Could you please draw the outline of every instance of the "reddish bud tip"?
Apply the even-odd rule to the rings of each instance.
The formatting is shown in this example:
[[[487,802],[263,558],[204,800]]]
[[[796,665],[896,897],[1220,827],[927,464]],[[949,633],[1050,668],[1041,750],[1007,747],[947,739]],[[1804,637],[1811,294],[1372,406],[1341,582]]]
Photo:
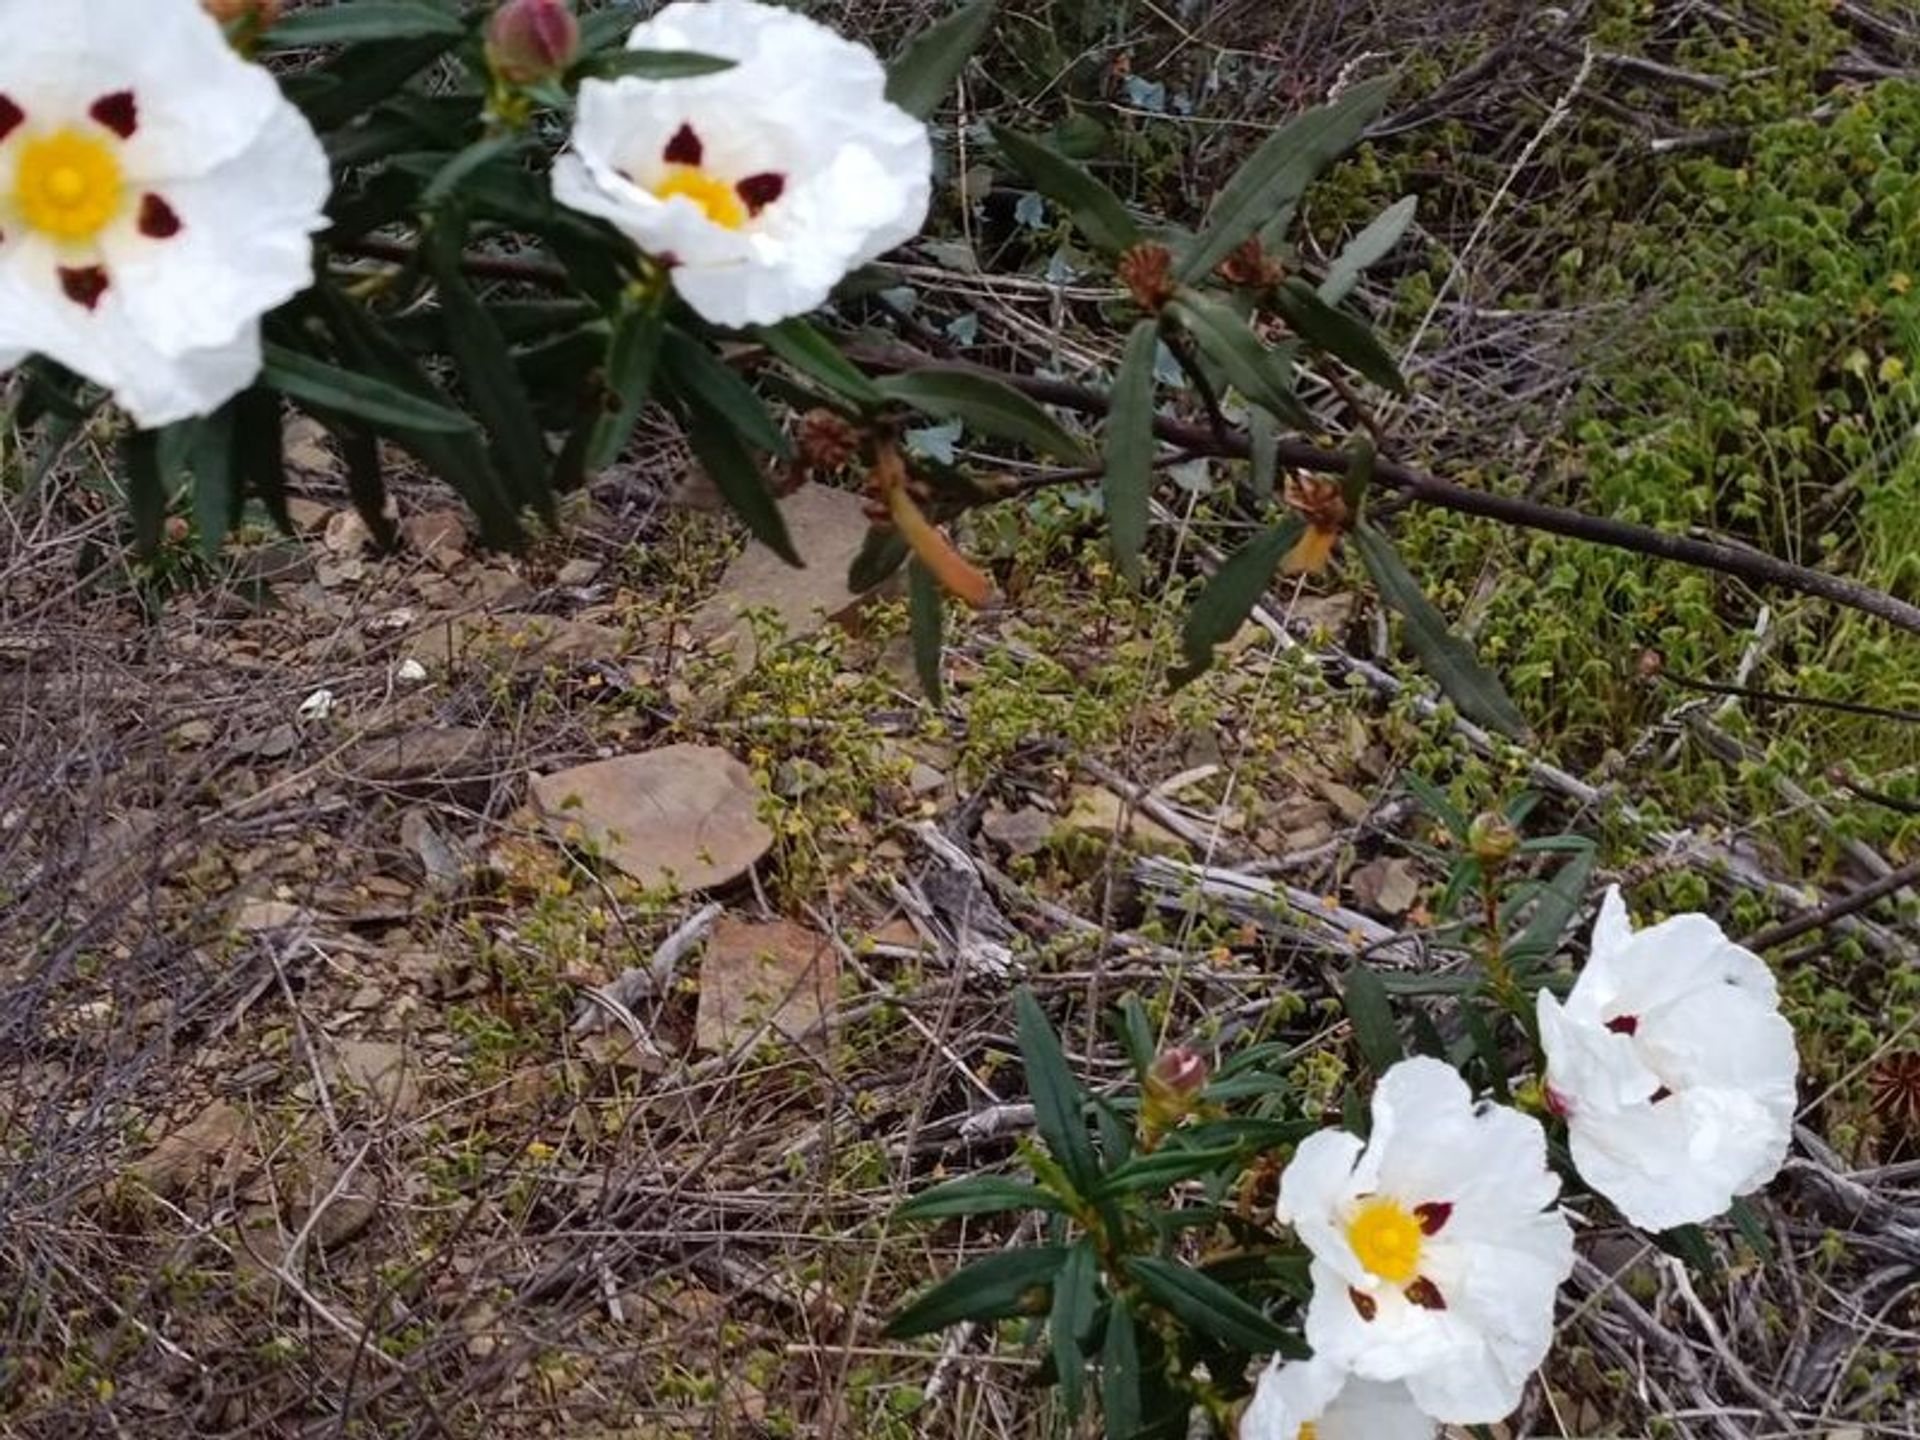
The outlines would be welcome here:
[[[579,24],[567,0],[508,0],[493,15],[486,32],[486,51],[490,67],[498,78],[511,85],[530,85],[560,77],[577,59],[580,40]]]

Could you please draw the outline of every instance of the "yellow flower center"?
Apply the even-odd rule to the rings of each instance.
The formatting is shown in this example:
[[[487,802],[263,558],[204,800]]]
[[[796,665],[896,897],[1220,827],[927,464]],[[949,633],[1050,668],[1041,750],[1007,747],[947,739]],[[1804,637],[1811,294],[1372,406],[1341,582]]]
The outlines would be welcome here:
[[[123,174],[116,152],[104,141],[72,130],[62,130],[24,142],[16,170],[13,201],[27,227],[67,243],[91,241],[120,212],[125,196]]]
[[[739,230],[749,220],[749,210],[734,186],[692,165],[671,165],[664,179],[654,187],[653,193],[662,200],[680,197],[692,201],[712,223],[729,230]]]
[[[1391,1284],[1405,1284],[1417,1275],[1422,1245],[1423,1228],[1419,1219],[1394,1200],[1379,1198],[1364,1202],[1347,1224],[1347,1239],[1357,1258],[1368,1271]]]
[[[1309,1421],[1303,1423],[1298,1433],[1297,1440],[1319,1440],[1319,1431],[1315,1422]]]

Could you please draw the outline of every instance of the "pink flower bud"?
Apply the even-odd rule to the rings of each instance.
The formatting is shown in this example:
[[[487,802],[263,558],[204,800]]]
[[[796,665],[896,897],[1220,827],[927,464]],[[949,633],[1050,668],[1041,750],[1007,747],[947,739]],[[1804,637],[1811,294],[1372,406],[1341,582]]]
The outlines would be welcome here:
[[[1205,1088],[1209,1075],[1209,1068],[1204,1057],[1190,1048],[1182,1046],[1168,1049],[1156,1057],[1149,1074],[1148,1084],[1167,1096],[1195,1097]]]
[[[572,65],[579,51],[580,28],[567,0],[508,0],[493,14],[486,33],[486,52],[491,69],[502,81],[514,85],[529,85],[559,77]]]

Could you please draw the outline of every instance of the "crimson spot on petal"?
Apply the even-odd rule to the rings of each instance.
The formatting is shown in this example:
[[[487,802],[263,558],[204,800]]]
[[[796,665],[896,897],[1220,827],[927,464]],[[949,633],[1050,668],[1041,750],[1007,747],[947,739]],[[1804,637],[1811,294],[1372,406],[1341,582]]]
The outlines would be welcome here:
[[[1378,1306],[1377,1301],[1371,1296],[1355,1288],[1349,1288],[1350,1298],[1361,1319],[1366,1322],[1370,1322],[1376,1317]]]
[[[1414,1214],[1419,1221],[1422,1232],[1429,1236],[1436,1234],[1444,1227],[1450,1218],[1454,1208],[1452,1202],[1428,1202],[1415,1207]]]
[[[136,98],[132,91],[117,91],[102,97],[92,105],[90,112],[93,119],[122,138],[129,139],[136,133],[138,126],[138,111]]]
[[[89,310],[94,310],[110,285],[108,272],[101,266],[61,267],[58,272],[63,291],[69,299]]]
[[[739,182],[736,187],[737,193],[752,214],[756,215],[779,200],[784,192],[786,181],[784,175],[773,172],[767,172],[747,177]]]
[[[1667,1087],[1663,1085],[1656,1090],[1649,1098],[1649,1104],[1657,1104],[1672,1097],[1673,1092]]]
[[[26,119],[25,112],[9,97],[0,93],[0,142],[5,139]]]
[[[177,235],[183,227],[182,222],[172,207],[157,194],[147,193],[142,200],[138,223],[141,233],[150,238],[164,240]]]
[[[1423,1308],[1436,1311],[1442,1311],[1448,1308],[1445,1300],[1438,1288],[1431,1280],[1425,1277],[1419,1277],[1407,1286],[1405,1292],[1406,1298],[1412,1303]]]
[[[1613,1033],[1629,1036],[1634,1035],[1637,1031],[1639,1023],[1638,1018],[1632,1015],[1622,1015],[1606,1022],[1606,1028]]]
[[[664,153],[664,159],[671,164],[697,166],[701,164],[704,153],[704,146],[690,124],[683,123],[670,139]]]

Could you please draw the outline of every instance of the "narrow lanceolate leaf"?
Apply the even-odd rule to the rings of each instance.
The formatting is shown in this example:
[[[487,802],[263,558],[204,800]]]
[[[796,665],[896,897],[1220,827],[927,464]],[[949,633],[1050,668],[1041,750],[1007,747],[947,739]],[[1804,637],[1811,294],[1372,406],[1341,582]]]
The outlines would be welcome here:
[[[912,552],[918,565],[937,581],[943,590],[976,609],[984,607],[993,597],[992,582],[961,555],[944,533],[925,516],[904,484],[891,487],[888,496],[888,508],[895,527]]]
[[[1274,304],[1297,335],[1313,347],[1346,363],[1377,385],[1398,392],[1406,389],[1397,365],[1368,324],[1357,317],[1324,302],[1313,287],[1299,277],[1291,277],[1273,293]]]
[[[135,554],[148,559],[157,553],[162,539],[167,502],[167,478],[163,471],[160,436],[156,431],[134,430],[127,433],[121,444],[122,462],[126,477],[128,505]]]
[[[1071,461],[1085,460],[1084,448],[1044,408],[1004,382],[968,370],[932,367],[880,379],[877,386],[888,397],[938,419],[957,419],[981,433],[1023,444],[1034,450]]]
[[[795,547],[759,457],[747,445],[729,417],[705,403],[701,396],[681,389],[688,439],[694,455],[728,504],[754,537],[797,569],[805,566]]]
[[[690,78],[718,73],[734,68],[735,60],[689,51],[623,50],[592,55],[580,67],[582,73],[604,79],[631,77],[655,80]],[[623,17],[623,24],[631,26],[631,15]]]
[[[1249,1354],[1275,1353],[1296,1358],[1306,1354],[1304,1343],[1221,1283],[1198,1271],[1159,1256],[1132,1256],[1124,1262],[1129,1274],[1149,1298],[1192,1328]]]
[[[368,41],[396,41],[436,35],[460,36],[466,29],[457,16],[424,0],[348,0],[288,16],[275,24],[262,39],[263,48],[281,50]]]
[[[664,308],[660,305],[647,305],[627,312],[618,321],[609,344],[605,381],[616,402],[596,423],[587,447],[586,469],[600,471],[617,460],[628,444],[651,395],[665,328]]]
[[[466,392],[486,425],[496,465],[518,503],[540,511],[550,522],[555,516],[555,500],[548,483],[551,461],[546,438],[500,330],[460,269],[461,227],[450,226],[427,243],[429,265],[436,280],[450,348]]]
[[[1054,1245],[1022,1248],[997,1253],[969,1264],[923,1294],[890,1322],[885,1333],[898,1340],[940,1330],[964,1321],[994,1320],[1045,1311],[1052,1284],[1067,1256],[1067,1247]]]
[[[891,525],[879,525],[870,530],[860,551],[849,567],[848,589],[862,594],[882,584],[905,564],[911,553],[904,538]]]
[[[455,411],[369,376],[352,372],[270,342],[265,347],[265,359],[259,383],[294,399],[380,426],[398,427],[429,433],[455,434],[473,431],[473,421]]]
[[[792,454],[790,444],[756,392],[703,343],[680,330],[669,328],[665,335],[663,357],[676,388],[699,397],[703,405],[726,419],[745,444],[783,459]]]
[[[858,406],[869,407],[882,403],[885,397],[871,379],[853,365],[829,338],[804,318],[793,318],[777,326],[759,328],[755,334],[778,357],[801,375],[816,381]]]
[[[1388,76],[1355,85],[1331,104],[1309,111],[1278,130],[1242,165],[1210,207],[1204,232],[1181,266],[1181,278],[1191,283],[1204,278],[1284,206],[1296,200],[1327,165],[1354,144],[1384,108],[1394,82]]]
[[[1118,195],[1082,167],[1040,141],[997,125],[990,127],[996,143],[1007,159],[1043,194],[1068,211],[1083,234],[1096,247],[1110,254],[1118,254],[1141,242],[1141,232]]]
[[[282,403],[277,393],[257,387],[246,390],[232,403],[234,422],[233,434],[234,458],[238,473],[235,488],[258,498],[282,533],[291,536],[295,529],[287,506]]]
[[[1186,665],[1174,675],[1181,684],[1205,671],[1212,663],[1214,647],[1234,637],[1264,594],[1282,560],[1305,532],[1306,522],[1296,514],[1251,539],[1225,561],[1192,606],[1183,629],[1183,643]]]
[[[1090,1195],[1098,1181],[1097,1163],[1085,1116],[1086,1095],[1070,1068],[1053,1027],[1030,989],[1020,988],[1014,998],[1018,1042],[1026,1068],[1029,1089],[1035,1108],[1035,1125],[1050,1152],[1079,1194]]]
[[[378,547],[384,551],[392,549],[399,542],[396,526],[386,511],[386,491],[377,438],[363,426],[335,425],[331,431],[343,462],[350,498]]]
[[[1123,1298],[1116,1298],[1109,1312],[1101,1354],[1101,1406],[1107,1434],[1115,1440],[1131,1440],[1142,1428],[1142,1373],[1136,1324],[1130,1302]]]
[[[189,444],[187,462],[193,476],[193,508],[200,551],[206,557],[217,557],[243,506],[244,494],[235,452],[235,407],[229,405],[199,424]]]
[[[1597,849],[1589,845],[1568,860],[1541,891],[1532,914],[1522,932],[1508,944],[1508,958],[1514,962],[1538,960],[1550,955],[1558,948],[1585,897],[1597,859]]]
[[[923,119],[932,114],[953,90],[962,71],[985,37],[995,10],[994,0],[974,0],[916,35],[889,67],[887,98],[912,116]]]
[[[1440,687],[1466,717],[1515,739],[1527,739],[1530,728],[1496,676],[1482,663],[1469,643],[1451,631],[1441,613],[1431,604],[1389,541],[1365,522],[1351,532],[1354,543],[1386,604],[1403,616],[1408,643]]]
[[[1225,303],[1197,290],[1182,290],[1171,303],[1170,310],[1228,382],[1247,399],[1282,420],[1301,427],[1311,426],[1311,418],[1294,395],[1291,360],[1288,351],[1267,346],[1251,329],[1246,319]]]
[[[1138,582],[1142,573],[1141,556],[1147,537],[1155,455],[1155,363],[1159,341],[1157,321],[1145,318],[1134,325],[1112,392],[1105,436],[1105,461],[1102,484],[1111,545],[1117,567],[1129,579]]]
[[[1365,964],[1355,963],[1347,975],[1344,993],[1344,1005],[1362,1054],[1377,1077],[1381,1076],[1405,1055],[1387,992],[1379,975]]]
[[[513,152],[520,147],[524,138],[518,131],[485,136],[455,153],[430,180],[421,195],[421,205],[432,208],[456,193],[464,180],[482,167]]]
[[[1329,305],[1338,305],[1351,291],[1363,273],[1382,259],[1399,243],[1414,219],[1417,206],[1416,196],[1406,196],[1385,210],[1347,243],[1328,270],[1318,289],[1319,297]]]
[[[944,648],[944,593],[939,581],[916,557],[909,562],[907,571],[909,603],[910,642],[916,671],[924,694],[936,706],[944,702],[942,667]]]
[[[1055,1280],[1048,1332],[1063,1410],[1070,1425],[1081,1413],[1085,1386],[1085,1343],[1099,1303],[1099,1262],[1091,1240],[1085,1239],[1073,1246]]]
[[[927,1220],[1038,1209],[1059,1212],[1062,1208],[1061,1202],[1049,1192],[1035,1185],[992,1175],[973,1175],[942,1184],[909,1199],[895,1211],[897,1218],[904,1220]]]

